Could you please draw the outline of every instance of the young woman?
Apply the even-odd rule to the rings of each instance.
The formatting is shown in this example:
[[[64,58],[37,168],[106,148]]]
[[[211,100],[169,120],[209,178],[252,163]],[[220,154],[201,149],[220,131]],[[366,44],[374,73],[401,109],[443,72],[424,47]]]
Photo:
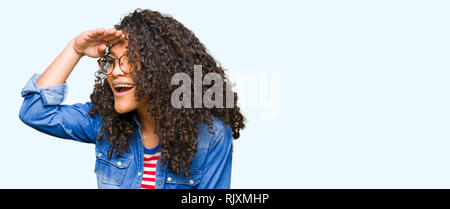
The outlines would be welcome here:
[[[95,171],[99,188],[151,188],[161,189],[184,188],[230,188],[232,153],[232,138],[239,138],[239,131],[245,127],[244,118],[237,105],[237,94],[224,86],[229,84],[223,68],[217,63],[191,31],[171,17],[155,11],[136,9],[111,29],[97,29],[84,32],[74,38],[41,75],[34,74],[21,92],[24,99],[19,116],[24,123],[40,131],[57,137],[95,144],[96,160]],[[223,79],[223,96],[231,92],[232,98],[226,97],[212,96],[210,100],[223,99],[223,104],[233,104],[221,107],[190,106],[174,107],[172,95],[179,86],[171,84],[174,74],[184,73],[194,78],[194,65],[201,65],[201,75],[216,73]],[[90,102],[67,105],[61,105],[67,88],[66,80],[78,61],[84,56],[98,58],[100,68],[96,73],[95,85]],[[200,90],[203,96],[214,85],[215,81],[207,85],[203,82]],[[193,94],[188,94],[190,101],[198,98]]]

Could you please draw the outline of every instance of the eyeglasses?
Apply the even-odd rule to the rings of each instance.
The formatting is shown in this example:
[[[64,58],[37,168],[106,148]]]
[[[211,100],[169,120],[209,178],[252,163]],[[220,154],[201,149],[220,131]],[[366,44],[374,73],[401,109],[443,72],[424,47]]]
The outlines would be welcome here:
[[[111,75],[112,73],[117,60],[119,60],[119,67],[123,73],[127,74],[133,72],[135,67],[139,61],[140,57],[137,57],[137,59],[132,59],[128,58],[125,54],[118,58],[114,59],[109,56],[108,57],[108,54],[97,60],[97,61],[102,71],[105,75]]]

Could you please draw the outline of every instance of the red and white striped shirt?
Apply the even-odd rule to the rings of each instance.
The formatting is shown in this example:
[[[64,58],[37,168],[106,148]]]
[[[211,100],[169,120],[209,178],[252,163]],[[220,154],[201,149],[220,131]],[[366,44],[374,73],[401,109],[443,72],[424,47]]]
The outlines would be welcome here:
[[[144,167],[143,176],[141,184],[141,189],[155,189],[155,182],[156,168],[156,164],[160,156],[160,148],[158,144],[157,146],[151,149],[148,149],[144,147]]]

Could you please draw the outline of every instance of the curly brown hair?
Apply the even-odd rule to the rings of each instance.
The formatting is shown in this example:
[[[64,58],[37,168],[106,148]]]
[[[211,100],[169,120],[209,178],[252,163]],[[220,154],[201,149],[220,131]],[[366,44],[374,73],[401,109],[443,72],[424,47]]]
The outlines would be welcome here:
[[[148,116],[156,119],[156,132],[159,136],[161,151],[161,161],[164,166],[167,161],[170,169],[177,173],[184,169],[184,176],[189,177],[191,163],[197,150],[198,124],[204,122],[211,126],[213,121],[213,116],[222,119],[232,130],[234,139],[239,138],[241,129],[245,127],[245,120],[237,104],[238,97],[236,92],[232,92],[234,106],[230,108],[174,108],[171,103],[171,93],[179,87],[171,84],[171,77],[177,73],[184,72],[192,78],[194,74],[194,65],[202,65],[202,76],[212,72],[222,75],[224,87],[231,83],[225,75],[225,70],[220,65],[209,53],[205,47],[194,34],[194,33],[169,15],[147,9],[139,8],[122,18],[119,25],[114,25],[114,29],[121,30],[126,34],[127,46],[129,57],[140,56],[139,62],[140,68],[135,74],[133,78],[136,85],[136,100],[149,103]],[[114,108],[114,99],[112,90],[105,80],[106,76],[100,70],[95,73],[95,83],[93,92],[90,97],[94,107],[88,112],[92,116],[100,113],[103,125],[97,137],[97,141],[106,136],[111,144],[109,149],[108,158],[114,153],[116,158],[129,148],[129,137],[135,134],[136,126],[133,122],[132,117],[133,112],[118,115]],[[214,82],[209,85],[202,85],[202,96],[207,89],[214,85]],[[228,88],[223,88],[225,96],[227,91],[233,91]],[[190,101],[194,101],[193,94]],[[224,102],[228,99],[224,97]]]

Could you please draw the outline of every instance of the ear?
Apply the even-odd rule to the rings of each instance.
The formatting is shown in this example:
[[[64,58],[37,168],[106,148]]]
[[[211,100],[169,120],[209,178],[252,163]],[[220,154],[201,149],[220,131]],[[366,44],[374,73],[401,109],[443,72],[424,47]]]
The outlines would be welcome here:
[[[137,65],[137,70],[140,70],[142,66],[141,67],[141,63],[140,60],[141,62],[141,57],[139,56],[137,56],[137,61],[136,59]]]

